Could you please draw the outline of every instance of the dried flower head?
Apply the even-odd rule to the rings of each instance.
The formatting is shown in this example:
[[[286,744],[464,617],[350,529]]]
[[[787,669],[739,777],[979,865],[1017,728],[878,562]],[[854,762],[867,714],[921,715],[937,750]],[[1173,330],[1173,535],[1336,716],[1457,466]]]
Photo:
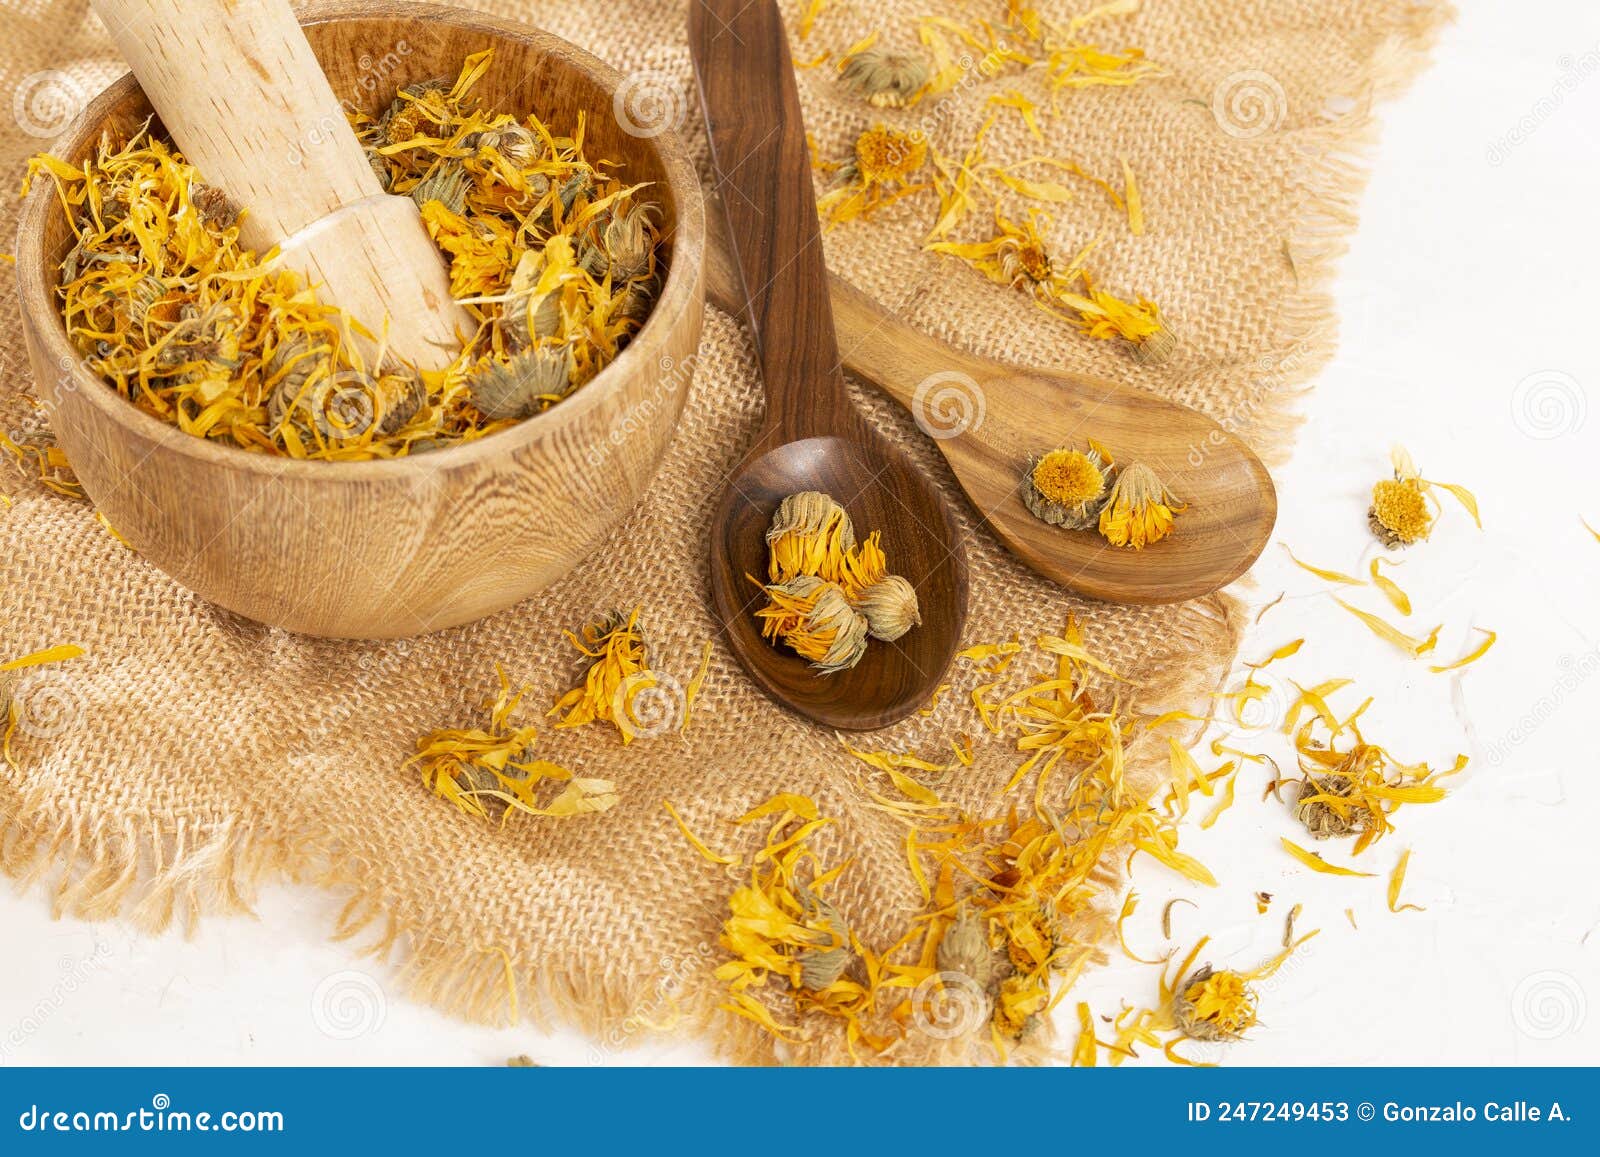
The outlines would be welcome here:
[[[924,165],[927,158],[927,141],[920,135],[878,125],[861,133],[856,142],[853,166],[849,171],[865,185],[884,184],[904,185],[909,182]]]
[[[1390,450],[1394,478],[1375,483],[1369,515],[1369,523],[1375,535],[1391,547],[1409,545],[1427,538],[1439,511],[1430,492],[1435,487],[1450,493],[1473,518],[1480,530],[1482,525],[1476,498],[1469,490],[1457,484],[1433,481],[1423,478],[1409,453],[1403,446],[1396,445]]]
[[[1192,1039],[1210,1042],[1236,1041],[1256,1022],[1257,998],[1245,975],[1230,971],[1217,972],[1207,965],[1193,972],[1173,996],[1172,1011],[1176,1027]]]
[[[917,180],[928,160],[927,139],[919,133],[909,133],[876,124],[859,135],[849,158],[841,163],[823,164],[822,169],[836,173],[836,186],[818,201],[819,213],[832,224],[866,216],[902,198],[927,188],[927,183]]]
[[[1100,533],[1114,545],[1141,549],[1171,534],[1175,513],[1183,510],[1184,506],[1159,479],[1151,468],[1139,462],[1133,462],[1119,469],[1098,521]]]
[[[987,990],[997,976],[998,969],[994,951],[989,941],[987,920],[964,907],[954,922],[946,929],[936,954],[936,965],[941,972],[957,972],[969,977],[981,988]]]
[[[656,677],[649,667],[647,646],[638,623],[640,611],[636,608],[630,612],[617,609],[584,625],[579,633],[565,632],[566,639],[589,661],[579,681],[555,702],[548,714],[567,713],[555,724],[558,729],[579,727],[595,721],[609,722],[616,728],[624,745],[628,745],[643,728],[632,712],[638,694],[657,685]]]
[[[828,989],[843,976],[853,957],[848,927],[836,907],[803,886],[798,891],[805,910],[806,924],[815,932],[818,943],[800,950],[795,956],[800,966],[799,987],[814,993]]]
[[[518,354],[507,361],[487,360],[474,370],[467,383],[473,405],[488,418],[519,420],[541,411],[571,391],[571,365],[566,350],[533,348]]]
[[[528,688],[514,689],[498,666],[499,693],[486,705],[490,714],[485,726],[435,730],[417,739],[417,752],[406,763],[420,765],[425,785],[467,814],[483,818],[506,809],[557,818],[606,811],[619,800],[610,781],[574,777],[566,768],[531,757],[538,730],[533,725],[517,725],[510,722]],[[541,787],[549,781],[565,784],[552,798],[541,799]]]
[[[1032,458],[1029,463],[1022,498],[1031,513],[1046,522],[1072,529],[1086,529],[1095,526],[1112,484],[1113,470],[1097,449],[1091,447],[1088,451],[1060,448]]]
[[[880,640],[893,641],[903,636],[913,627],[922,624],[916,590],[907,579],[898,575],[888,575],[866,587],[855,600],[856,609],[867,619],[869,633]]]
[[[1431,531],[1435,515],[1425,497],[1419,479],[1396,479],[1381,480],[1373,486],[1369,523],[1375,535],[1390,546],[1410,545],[1426,538]]]
[[[470,135],[462,142],[476,150],[492,149],[518,169],[525,168],[541,157],[543,145],[531,130],[512,119],[504,123]]]
[[[756,613],[762,621],[764,638],[780,639],[824,674],[855,667],[867,650],[868,622],[849,604],[840,585],[803,573],[786,582],[767,585],[766,589],[770,604]]]
[[[840,81],[855,94],[877,107],[903,108],[910,104],[928,79],[929,71],[927,63],[923,56],[875,50],[869,48],[846,57],[839,65]]]
[[[455,214],[462,214],[466,208],[468,193],[471,187],[471,180],[464,166],[458,162],[443,160],[410,190],[410,196],[419,207],[431,201],[440,203]]]
[[[772,582],[781,582],[799,575],[818,575],[831,582],[838,582],[845,556],[856,548],[856,536],[849,516],[842,506],[825,493],[806,491],[790,495],[781,502],[766,533],[770,555],[769,577]]]

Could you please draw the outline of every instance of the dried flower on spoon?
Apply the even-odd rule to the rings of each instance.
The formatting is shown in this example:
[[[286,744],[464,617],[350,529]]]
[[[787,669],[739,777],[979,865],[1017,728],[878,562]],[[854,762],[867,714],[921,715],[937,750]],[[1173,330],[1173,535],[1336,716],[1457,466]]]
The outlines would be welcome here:
[[[1108,450],[1091,441],[1087,452],[1064,447],[1030,458],[1024,477],[1022,500],[1032,514],[1046,522],[1069,529],[1096,528],[1110,544],[1139,550],[1170,535],[1176,514],[1186,509],[1149,467],[1137,461],[1117,466]]]
[[[891,642],[921,622],[916,590],[905,577],[889,574],[878,531],[858,543],[849,515],[839,503],[822,492],[808,491],[790,495],[778,506],[766,535],[769,554],[768,582],[763,585],[769,603],[757,612],[765,638],[784,642],[824,674],[854,667],[866,652],[869,636]]]

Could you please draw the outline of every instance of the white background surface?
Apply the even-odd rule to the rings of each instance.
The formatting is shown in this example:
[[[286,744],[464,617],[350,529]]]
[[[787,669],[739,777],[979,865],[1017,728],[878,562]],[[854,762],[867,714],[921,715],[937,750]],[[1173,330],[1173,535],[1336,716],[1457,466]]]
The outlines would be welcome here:
[[[1260,1028],[1220,1057],[1230,1064],[1600,1064],[1600,547],[1578,520],[1600,527],[1600,158],[1600,10],[1580,0],[1519,4],[1464,0],[1429,69],[1403,99],[1382,109],[1383,133],[1359,231],[1339,282],[1343,351],[1317,382],[1292,464],[1278,471],[1281,539],[1313,563],[1361,573],[1375,548],[1362,518],[1371,483],[1386,473],[1389,443],[1404,441],[1428,477],[1467,484],[1480,496],[1486,530],[1448,504],[1434,537],[1392,573],[1412,595],[1414,634],[1444,622],[1438,654],[1448,660],[1470,648],[1473,626],[1499,631],[1498,647],[1458,677],[1433,674],[1367,633],[1273,545],[1256,570],[1255,605],[1288,594],[1248,636],[1241,657],[1258,658],[1296,636],[1309,640],[1299,656],[1266,672],[1308,684],[1338,675],[1358,679],[1346,707],[1375,694],[1366,730],[1403,759],[1448,764],[1458,750],[1474,756],[1446,803],[1402,811],[1398,832],[1363,857],[1379,878],[1353,881],[1309,874],[1277,850],[1277,836],[1295,834],[1281,807],[1259,802],[1259,776],[1241,778],[1238,805],[1207,833],[1185,825],[1183,845],[1215,870],[1219,889],[1187,889],[1153,863],[1134,870],[1143,905],[1128,929],[1136,946],[1160,951],[1159,912],[1169,895],[1191,895],[1201,907],[1175,909],[1174,932],[1185,945],[1210,932],[1215,962],[1250,967],[1276,950],[1286,909],[1303,901],[1302,929],[1325,929],[1265,990]],[[340,900],[307,888],[268,890],[255,920],[210,918],[193,939],[139,937],[123,925],[52,921],[40,894],[0,892],[0,1065],[76,1063],[231,1064],[495,1064],[524,1051],[542,1063],[595,1063],[582,1037],[468,1027],[399,998],[389,971],[327,940]],[[1077,993],[1101,1013],[1154,998],[1154,970],[1122,961],[1084,980]],[[1386,875],[1403,847],[1414,851],[1406,897],[1428,910],[1391,915],[1384,905]],[[621,1061],[705,1061],[698,1044],[623,1053]],[[1371,589],[1349,598],[1395,618]],[[1275,893],[1271,914],[1255,915],[1254,891]]]

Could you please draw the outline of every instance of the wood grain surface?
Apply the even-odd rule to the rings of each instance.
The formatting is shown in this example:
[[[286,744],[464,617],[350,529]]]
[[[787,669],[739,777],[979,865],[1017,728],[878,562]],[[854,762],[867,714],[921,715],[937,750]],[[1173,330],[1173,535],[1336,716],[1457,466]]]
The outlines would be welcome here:
[[[561,577],[597,547],[646,490],[676,424],[698,348],[703,311],[704,216],[700,184],[675,134],[632,136],[612,113],[619,74],[564,40],[517,23],[441,6],[364,2],[307,8],[301,15],[337,101],[376,111],[406,84],[456,74],[465,56],[493,45],[497,56],[476,90],[490,107],[538,115],[568,133],[585,110],[588,155],[619,161],[625,180],[651,182],[669,246],[662,292],[643,330],[609,367],[563,403],[509,429],[459,447],[391,461],[321,462],[269,457],[194,437],[134,408],[85,367],[66,336],[56,295],[60,262],[72,239],[50,181],[37,181],[22,211],[18,244],[18,277],[25,333],[39,393],[54,430],[93,502],[141,555],[208,600],[257,621],[315,635],[396,638],[463,623],[513,604]],[[104,127],[125,135],[151,114],[151,106],[132,77],[124,77],[95,100],[53,146],[58,155],[76,162],[90,152]]]
[[[1248,570],[1270,539],[1277,511],[1275,489],[1265,466],[1243,441],[1204,414],[1130,385],[1059,370],[1016,366],[973,355],[914,328],[834,274],[827,281],[841,364],[903,405],[943,453],[975,509],[1006,548],[1041,575],[1088,597],[1127,603],[1171,603],[1204,596],[1228,584]],[[1021,502],[1024,474],[1030,455],[1060,446],[1084,447],[1091,436],[1123,458],[1147,461],[1188,504],[1171,537],[1142,551],[1114,548],[1092,530],[1067,530],[1038,521]],[[736,313],[744,310],[740,276],[720,213],[712,207],[707,262],[707,297],[722,309]]]
[[[965,619],[967,596],[965,556],[953,519],[932,483],[863,420],[846,393],[835,335],[804,132],[783,23],[773,0],[702,0],[690,6],[690,45],[707,119],[719,194],[731,238],[737,296],[758,348],[768,403],[766,422],[729,486],[713,521],[711,576],[713,599],[729,644],[756,682],[775,699],[829,726],[855,730],[883,727],[926,705],[954,655]],[[860,536],[880,530],[891,570],[905,576],[917,590],[923,624],[892,643],[874,640],[858,666],[823,676],[797,655],[762,639],[754,612],[765,600],[756,578],[766,577],[765,532],[781,499],[802,490],[821,490],[844,504]]]

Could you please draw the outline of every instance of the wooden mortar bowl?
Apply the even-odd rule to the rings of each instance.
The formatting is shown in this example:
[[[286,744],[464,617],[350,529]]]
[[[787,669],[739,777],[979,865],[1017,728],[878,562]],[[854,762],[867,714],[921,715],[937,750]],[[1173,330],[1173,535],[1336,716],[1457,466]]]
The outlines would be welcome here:
[[[693,370],[703,319],[704,212],[699,179],[675,135],[631,136],[613,110],[621,74],[558,37],[509,21],[435,5],[361,2],[309,7],[300,18],[337,96],[369,112],[383,109],[402,85],[457,73],[465,55],[493,45],[495,62],[474,90],[487,107],[540,116],[558,133],[571,132],[584,111],[586,155],[621,162],[625,181],[650,181],[660,207],[668,273],[653,312],[634,340],[602,373],[547,412],[467,445],[395,460],[327,462],[272,457],[195,437],[135,408],[86,367],[67,338],[56,295],[59,266],[72,237],[51,181],[37,180],[20,217],[17,266],[24,328],[37,386],[58,440],[95,505],[140,554],[199,595],[253,620],[317,636],[397,638],[468,622],[513,604],[561,578],[594,549],[648,487],[674,430]],[[54,153],[75,164],[91,152],[103,127],[129,132],[152,111],[131,74],[98,95],[55,144]],[[284,180],[294,180],[294,159],[285,158]]]

